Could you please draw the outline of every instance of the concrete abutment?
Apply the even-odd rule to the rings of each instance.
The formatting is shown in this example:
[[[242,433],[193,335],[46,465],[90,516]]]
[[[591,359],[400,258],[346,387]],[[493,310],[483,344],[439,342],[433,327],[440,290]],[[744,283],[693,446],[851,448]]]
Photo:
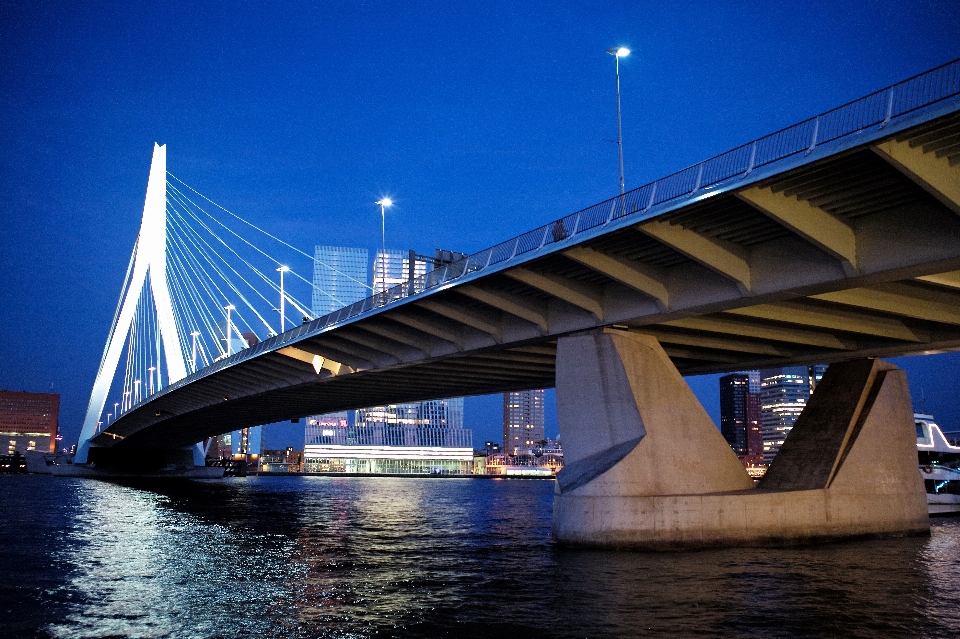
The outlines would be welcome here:
[[[756,486],[654,337],[610,329],[560,338],[557,357],[557,405],[566,463],[557,480],[553,524],[554,537],[561,544],[658,550],[753,544],[804,543],[856,537],[928,533],[929,527],[924,486],[918,472],[914,420],[905,373],[886,361],[861,360],[831,365],[762,482]]]

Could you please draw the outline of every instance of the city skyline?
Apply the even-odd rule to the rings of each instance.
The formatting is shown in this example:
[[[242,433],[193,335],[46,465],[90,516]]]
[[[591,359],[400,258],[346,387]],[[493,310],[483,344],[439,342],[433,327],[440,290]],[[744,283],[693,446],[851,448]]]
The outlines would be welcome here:
[[[0,196],[6,226],[0,244],[4,285],[0,290],[0,389],[60,392],[64,443],[75,441],[138,225],[153,141],[169,144],[169,171],[282,238],[320,238],[327,244],[381,247],[381,198],[394,199],[383,220],[388,245],[474,252],[618,193],[614,68],[607,48],[626,45],[633,53],[620,61],[625,185],[629,189],[960,56],[960,9],[948,1],[889,6],[754,6],[745,21],[742,8],[701,3],[677,8],[656,5],[564,6],[534,11],[505,3],[457,9],[439,5],[416,19],[388,2],[355,7],[294,5],[285,9],[230,11],[174,3],[165,10],[106,7],[81,8],[7,3],[0,25],[3,129]],[[955,388],[960,357],[950,354],[903,360],[916,399],[949,428],[960,424]],[[716,421],[718,406],[715,376],[688,380]],[[470,398],[485,424],[497,432],[500,397]],[[450,33],[458,34],[456,55],[437,55],[450,49]]]

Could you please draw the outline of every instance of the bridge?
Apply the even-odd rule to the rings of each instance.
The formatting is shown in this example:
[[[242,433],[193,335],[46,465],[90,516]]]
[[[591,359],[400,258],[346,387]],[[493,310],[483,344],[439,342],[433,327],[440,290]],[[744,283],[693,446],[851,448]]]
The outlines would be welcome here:
[[[237,428],[374,405],[555,386],[566,464],[558,479],[554,534],[562,542],[659,548],[925,531],[927,524],[924,497],[917,470],[912,411],[903,372],[874,358],[960,349],[960,61],[954,61],[516,237],[293,328],[189,373],[165,281],[165,148],[156,146],[131,282],[152,282],[158,350],[165,353],[167,384],[140,398],[101,431],[106,396],[141,289],[121,303],[81,434],[76,464],[180,448]],[[755,487],[687,387],[682,375],[826,362],[832,365],[760,486]],[[681,457],[701,473],[671,478],[656,469]]]

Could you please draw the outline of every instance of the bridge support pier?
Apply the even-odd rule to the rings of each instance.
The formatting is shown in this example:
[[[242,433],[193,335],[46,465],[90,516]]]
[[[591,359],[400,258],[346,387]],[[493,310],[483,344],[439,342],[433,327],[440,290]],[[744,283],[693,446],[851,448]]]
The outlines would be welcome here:
[[[914,422],[905,373],[890,364],[872,359],[831,365],[761,484],[757,488],[657,341],[652,337],[615,330],[605,330],[560,338],[557,357],[557,403],[566,464],[557,479],[553,527],[554,538],[561,544],[658,550],[751,544],[799,543],[875,535],[922,534],[930,531],[924,488],[918,470]]]

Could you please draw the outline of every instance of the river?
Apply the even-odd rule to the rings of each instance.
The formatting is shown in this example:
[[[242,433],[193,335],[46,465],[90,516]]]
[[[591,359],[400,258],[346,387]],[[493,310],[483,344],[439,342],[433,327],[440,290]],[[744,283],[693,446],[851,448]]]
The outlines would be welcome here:
[[[0,475],[0,637],[301,638],[326,637],[589,638],[616,637],[960,637],[960,518],[934,519],[930,536],[849,542],[794,548],[743,548],[675,553],[564,550],[549,538],[554,482],[541,480],[273,477],[154,483],[123,483],[33,475]]]

